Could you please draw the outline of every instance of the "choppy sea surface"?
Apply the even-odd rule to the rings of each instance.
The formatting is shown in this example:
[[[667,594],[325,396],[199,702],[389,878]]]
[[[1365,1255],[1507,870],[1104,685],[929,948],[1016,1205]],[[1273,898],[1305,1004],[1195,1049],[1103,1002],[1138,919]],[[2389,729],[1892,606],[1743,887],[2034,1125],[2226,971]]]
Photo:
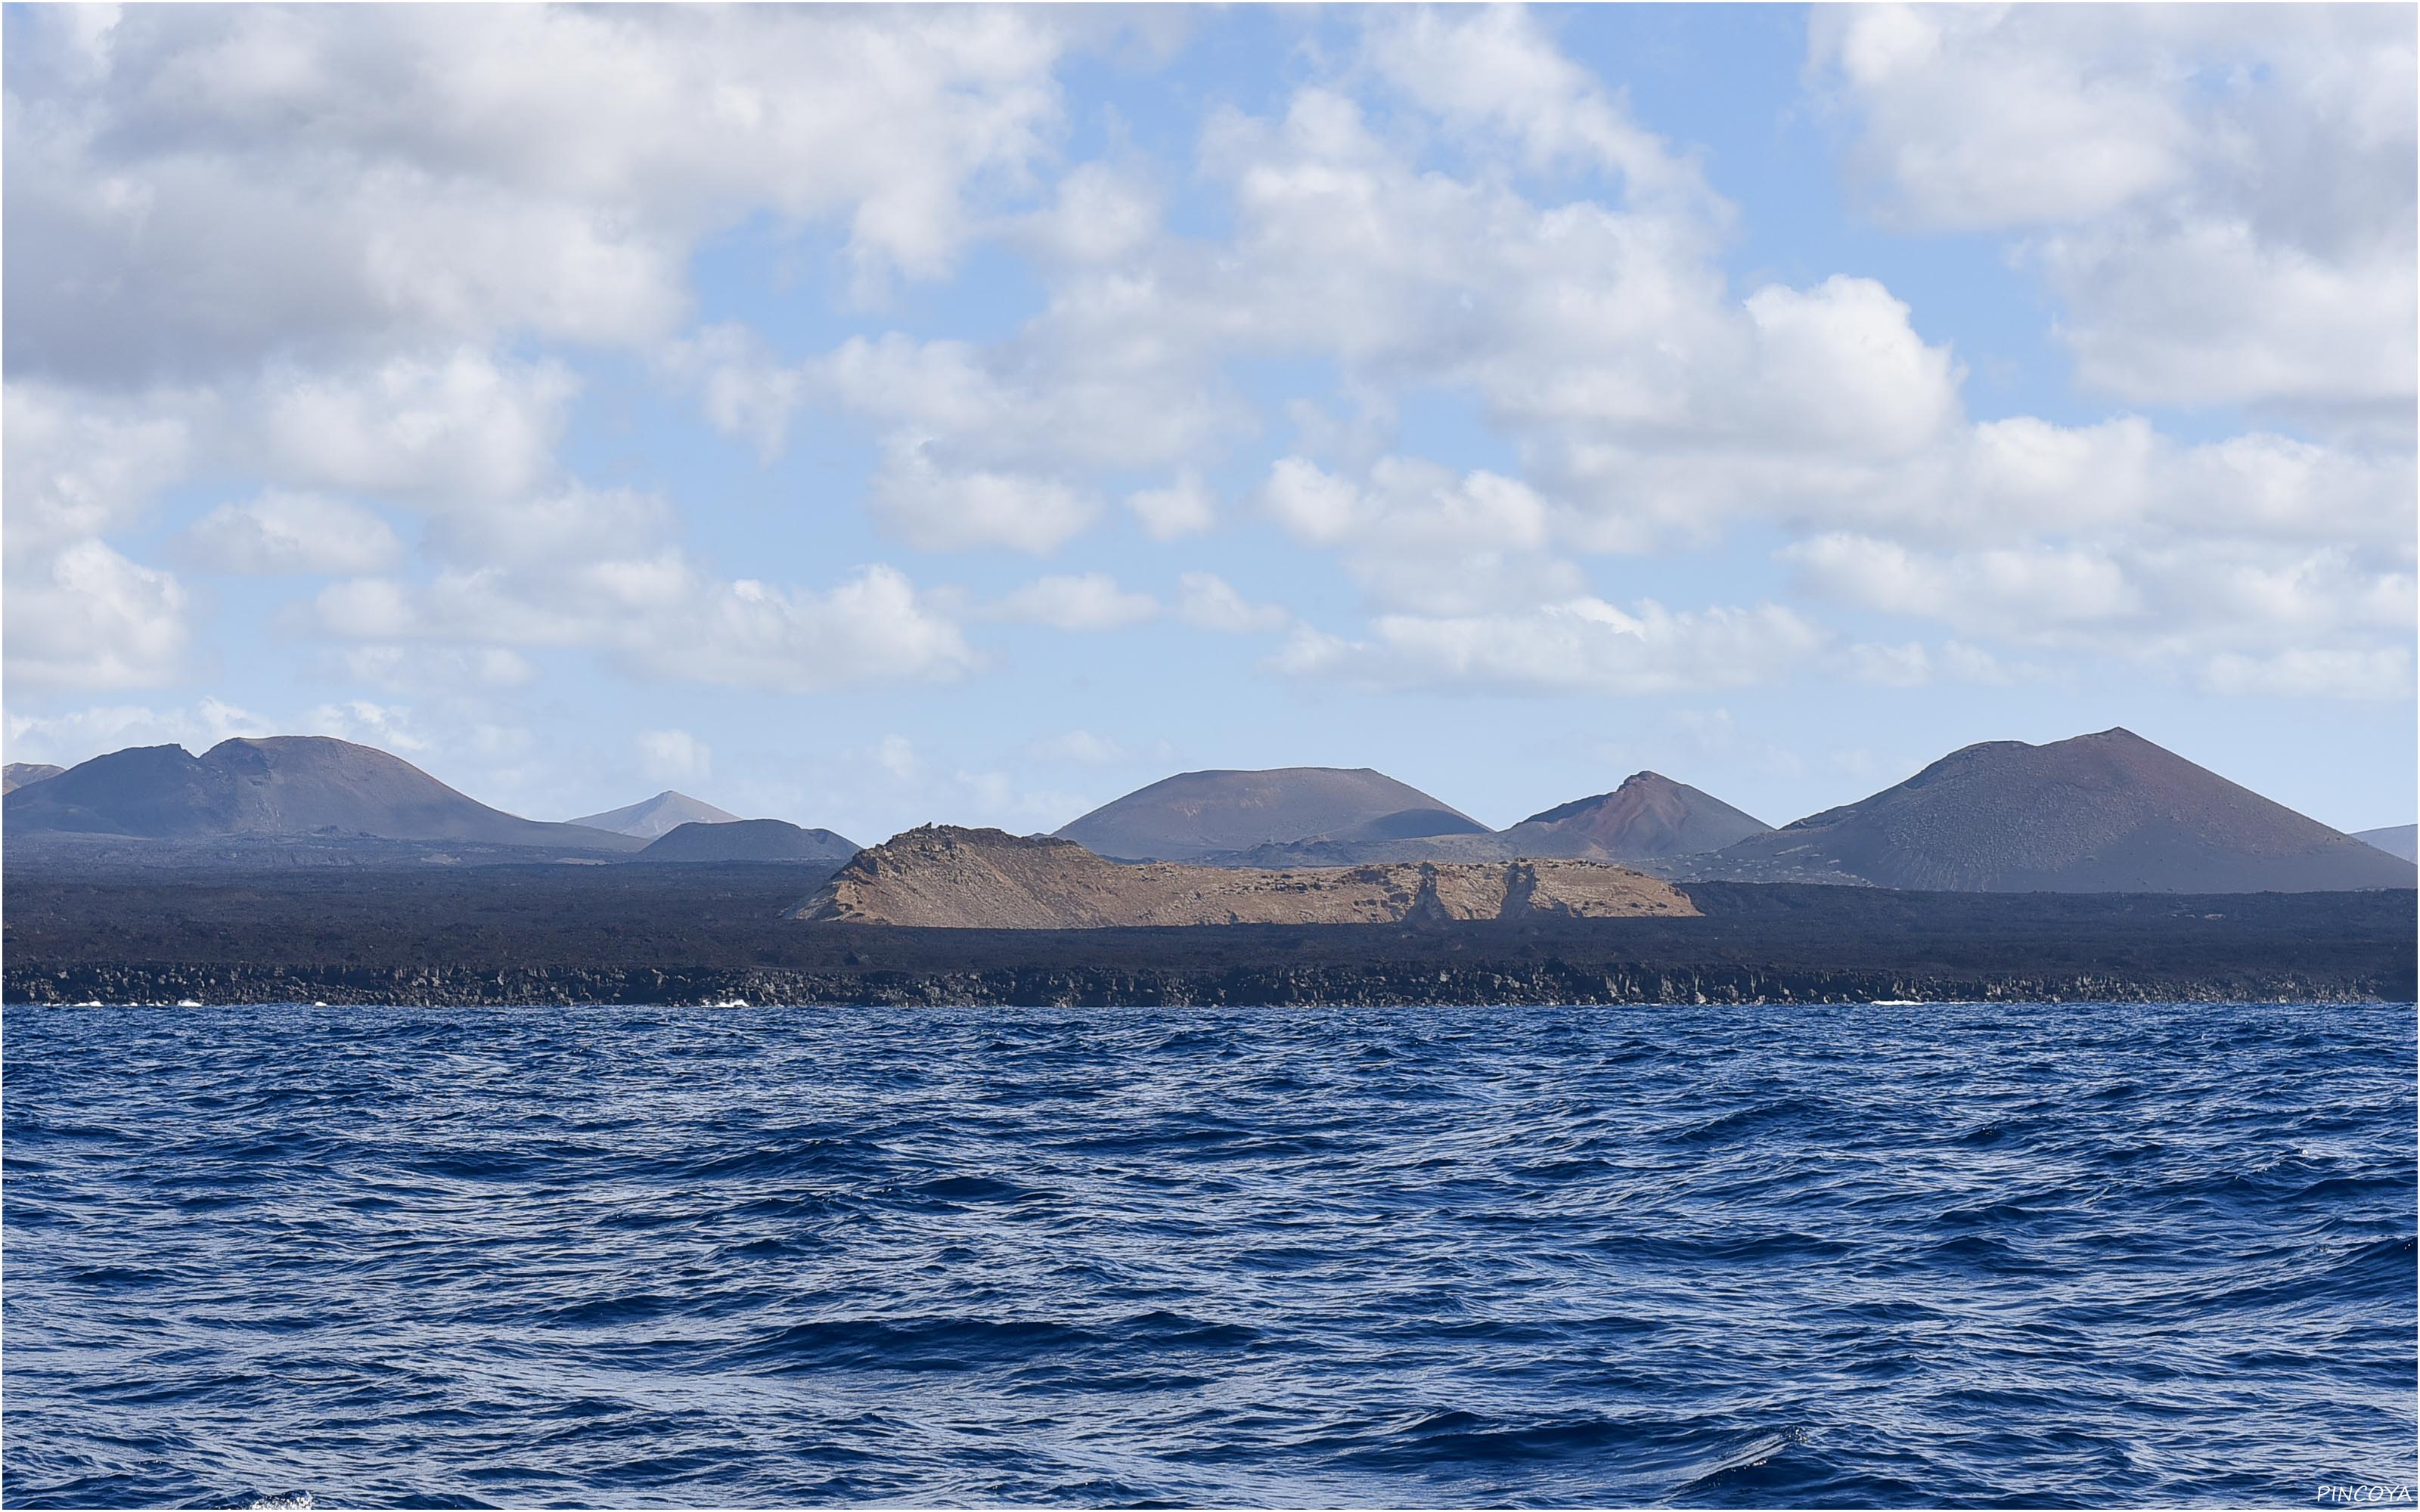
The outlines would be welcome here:
[[[5,1503],[238,1505],[307,1494],[320,1504],[2313,1504],[2322,1489],[2415,1480],[2414,1017],[2410,1007],[2045,1006],[1340,1011],[12,1009],[5,1019]]]

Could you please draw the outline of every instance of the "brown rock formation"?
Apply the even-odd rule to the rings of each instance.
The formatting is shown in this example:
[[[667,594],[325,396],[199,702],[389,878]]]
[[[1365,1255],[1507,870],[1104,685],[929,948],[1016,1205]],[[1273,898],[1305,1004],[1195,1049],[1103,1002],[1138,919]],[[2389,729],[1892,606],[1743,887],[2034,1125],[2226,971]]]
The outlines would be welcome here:
[[[1610,918],[1696,915],[1696,905],[1669,885],[1620,867],[1564,860],[1447,864],[1408,863],[1310,871],[1261,871],[1161,863],[1120,865],[1060,838],[1015,838],[997,830],[924,825],[860,854],[791,917],[814,922],[860,922],[920,928],[1068,929],[1220,924],[1374,923],[1532,917]]]

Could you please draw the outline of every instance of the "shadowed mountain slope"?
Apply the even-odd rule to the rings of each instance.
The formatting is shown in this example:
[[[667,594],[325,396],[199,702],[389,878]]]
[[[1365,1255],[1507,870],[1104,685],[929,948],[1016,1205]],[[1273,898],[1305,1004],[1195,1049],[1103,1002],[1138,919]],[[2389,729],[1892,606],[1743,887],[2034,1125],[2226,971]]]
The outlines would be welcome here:
[[[792,916],[804,920],[952,929],[1084,929],[1238,924],[1358,924],[1490,918],[1601,918],[1694,915],[1695,905],[1669,885],[1620,867],[1574,862],[1375,866],[1309,872],[1274,872],[1157,863],[1125,865],[1104,859],[1068,840],[925,825],[861,853]]]
[[[2420,825],[2404,825],[2354,832],[2352,838],[2407,861],[2420,860]]]
[[[737,821],[737,816],[680,793],[668,790],[640,803],[566,822],[574,825],[652,841],[688,823],[726,824]]]
[[[0,769],[0,795],[63,774],[66,768],[45,764],[9,763]]]
[[[718,821],[681,824],[650,843],[634,859],[644,862],[689,862],[754,861],[838,863],[846,860],[861,848],[830,829],[808,828],[773,819]]]
[[[1647,861],[1715,851],[1770,829],[1770,825],[1695,788],[1649,771],[1629,777],[1613,792],[1567,803],[1530,817],[1502,833],[1515,847],[1535,850],[1556,838],[1581,842],[1567,854],[1598,854],[1618,861]]]
[[[1702,792],[1652,773],[1639,773],[1625,780],[1617,790],[1559,806],[1503,831],[1459,831],[1382,839],[1364,829],[1342,835],[1323,835],[1196,856],[1201,864],[1259,868],[1312,868],[1427,861],[1441,864],[1557,858],[1617,862],[1659,874],[1680,858],[1711,852],[1771,827]]]
[[[6,795],[5,821],[11,834],[53,832],[178,840],[237,836],[287,836],[536,846],[596,852],[632,851],[637,842],[595,829],[525,820],[475,802],[387,752],[331,738],[291,736],[226,740],[197,758],[176,745],[131,748],[93,759],[40,783]]]
[[[1442,835],[1488,833],[1486,826],[1429,795],[1373,770],[1298,767],[1254,771],[1215,770],[1179,774],[1139,790],[1078,818],[1055,833],[1105,856],[1122,860],[1181,860],[1319,837],[1342,842],[1393,841]]]
[[[1884,793],[1739,842],[1699,861],[1699,875],[1744,880],[1841,880],[1906,889],[2180,892],[2300,891],[2413,887],[2415,868],[2251,792],[2120,728],[2041,746],[1999,741],[1964,748]]]

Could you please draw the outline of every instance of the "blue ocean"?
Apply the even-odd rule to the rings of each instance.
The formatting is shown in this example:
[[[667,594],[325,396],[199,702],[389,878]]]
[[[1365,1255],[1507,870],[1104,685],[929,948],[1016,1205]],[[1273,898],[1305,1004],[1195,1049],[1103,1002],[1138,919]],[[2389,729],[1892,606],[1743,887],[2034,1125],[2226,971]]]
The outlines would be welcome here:
[[[2409,1007],[2071,1004],[1542,1010],[9,1009],[5,1021],[5,1504],[232,1506],[306,1495],[321,1505],[952,1504],[1314,1505],[2293,1504],[2415,1480],[2415,1017]]]

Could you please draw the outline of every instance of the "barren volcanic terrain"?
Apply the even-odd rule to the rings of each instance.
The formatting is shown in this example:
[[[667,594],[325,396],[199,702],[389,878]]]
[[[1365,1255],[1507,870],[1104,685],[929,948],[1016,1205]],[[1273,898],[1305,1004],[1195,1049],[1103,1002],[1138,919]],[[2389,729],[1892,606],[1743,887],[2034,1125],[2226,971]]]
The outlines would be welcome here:
[[[1069,840],[1013,837],[997,830],[925,825],[858,855],[795,915],[803,920],[957,929],[1070,929],[1245,924],[1360,924],[1550,917],[1586,918],[1692,916],[1695,906],[1669,885],[1622,868],[1577,861],[1381,865],[1296,872],[1109,862]]]

